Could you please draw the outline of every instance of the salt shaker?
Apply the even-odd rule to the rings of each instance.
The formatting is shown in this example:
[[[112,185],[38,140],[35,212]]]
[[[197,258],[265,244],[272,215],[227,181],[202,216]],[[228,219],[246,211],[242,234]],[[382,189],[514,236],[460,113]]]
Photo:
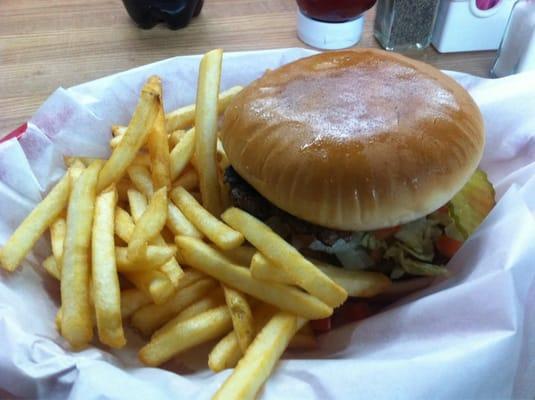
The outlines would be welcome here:
[[[375,36],[382,46],[388,50],[396,50],[419,49],[428,47],[430,43],[439,3],[439,0],[379,0],[377,3],[374,31]]]
[[[535,0],[518,0],[514,5],[494,64],[491,70],[491,75],[495,77],[502,77],[508,75],[535,69]]]

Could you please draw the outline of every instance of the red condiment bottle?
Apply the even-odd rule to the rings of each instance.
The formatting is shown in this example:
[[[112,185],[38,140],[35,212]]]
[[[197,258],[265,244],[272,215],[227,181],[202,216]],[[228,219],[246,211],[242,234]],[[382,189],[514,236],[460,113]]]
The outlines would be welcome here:
[[[362,33],[364,22],[364,13],[375,4],[375,0],[296,0],[299,7],[297,22],[297,26],[298,36],[302,41],[311,46],[322,49],[339,49],[353,46],[359,41]]]

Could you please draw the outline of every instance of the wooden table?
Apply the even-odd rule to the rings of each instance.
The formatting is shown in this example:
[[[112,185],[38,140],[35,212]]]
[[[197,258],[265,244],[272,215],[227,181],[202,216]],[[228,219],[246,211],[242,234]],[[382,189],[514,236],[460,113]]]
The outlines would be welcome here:
[[[296,6],[295,0],[206,0],[202,14],[183,30],[171,31],[160,25],[148,31],[138,29],[127,15],[120,0],[54,0],[46,1],[24,0],[2,0],[0,11],[0,138],[29,118],[46,98],[59,86],[67,87],[140,65],[179,55],[197,54],[219,46],[227,51],[293,47],[306,47],[296,36],[295,12]],[[495,52],[481,52],[450,54],[439,54],[431,47],[422,52],[410,55],[445,69],[459,70],[482,76],[487,76]],[[365,31],[359,46],[379,47],[373,36],[374,9],[367,16]]]

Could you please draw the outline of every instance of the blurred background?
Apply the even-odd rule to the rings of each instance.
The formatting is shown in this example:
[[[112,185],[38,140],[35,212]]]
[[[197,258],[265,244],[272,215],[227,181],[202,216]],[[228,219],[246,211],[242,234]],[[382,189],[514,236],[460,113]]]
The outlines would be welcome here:
[[[161,22],[150,29],[141,29],[129,16],[124,5],[129,6],[130,13],[146,28],[161,19],[167,19],[170,10],[152,10],[152,16],[143,20],[143,15],[136,15],[145,6],[141,0],[94,0],[37,1],[33,0],[1,0],[0,9],[0,138],[28,119],[53,90],[60,86],[67,87],[141,65],[180,55],[198,54],[217,47],[223,48],[226,52],[291,47],[309,47],[298,38],[298,9],[296,0],[205,0],[201,13],[182,29],[173,30]],[[381,47],[375,36],[382,38],[383,46],[391,45],[396,50],[444,69],[457,70],[488,78],[495,59],[499,42],[490,50],[477,51],[454,48],[455,52],[440,53],[431,45],[422,49],[411,49],[401,43],[398,47],[394,39],[404,34],[411,40],[409,28],[425,26],[428,31],[442,19],[442,45],[464,45],[470,41],[470,26],[477,29],[479,38],[485,38],[486,31],[469,21],[482,21],[481,17],[465,20],[469,1],[408,0],[398,1],[378,1],[338,0],[300,0],[305,25],[299,28],[313,34],[312,41],[318,40],[317,34],[333,27],[318,20],[323,14],[312,14],[314,6],[328,3],[328,7],[360,4],[364,10],[373,5],[364,15],[362,34],[356,47]],[[484,9],[502,5],[499,27],[501,39],[514,0],[471,0]],[[181,7],[191,7],[187,15],[198,13],[202,4],[197,0],[180,0]],[[465,3],[460,14],[448,7]],[[184,24],[183,17],[178,17],[178,25]],[[417,10],[429,10],[425,16]],[[156,5],[170,1],[155,1]]]

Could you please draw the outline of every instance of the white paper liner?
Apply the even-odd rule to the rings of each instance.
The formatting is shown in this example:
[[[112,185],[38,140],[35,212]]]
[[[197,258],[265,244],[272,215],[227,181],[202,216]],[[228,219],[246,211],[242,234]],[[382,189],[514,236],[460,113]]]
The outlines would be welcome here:
[[[405,299],[379,314],[357,324],[348,325],[321,336],[318,351],[288,352],[259,396],[266,399],[305,398],[328,399],[371,398],[375,399],[532,398],[535,394],[535,193],[535,72],[494,80],[487,80],[451,71],[452,76],[468,89],[482,110],[487,131],[487,143],[482,165],[496,186],[499,202],[480,228],[449,263],[453,277]],[[59,300],[59,285],[44,273],[39,263],[51,252],[48,237],[43,237],[21,267],[14,274],[0,273],[0,392],[27,398],[98,398],[131,399],[165,398],[208,399],[229,374],[230,369],[214,375],[207,369],[206,361],[209,345],[193,350],[166,365],[168,370],[143,367],[136,359],[136,350],[142,342],[134,333],[128,332],[129,345],[126,349],[110,352],[100,345],[74,354],[55,330],[54,320]],[[4,243],[12,231],[64,172],[62,155],[107,156],[111,124],[127,124],[135,106],[141,86],[150,75],[157,74],[163,78],[165,104],[167,111],[194,101],[199,56],[173,58],[66,89],[60,88],[50,96],[29,122],[27,131],[20,139],[0,143],[0,243]],[[237,84],[245,85],[265,71],[314,52],[302,49],[283,49],[257,52],[226,53],[224,60],[222,90]]]

